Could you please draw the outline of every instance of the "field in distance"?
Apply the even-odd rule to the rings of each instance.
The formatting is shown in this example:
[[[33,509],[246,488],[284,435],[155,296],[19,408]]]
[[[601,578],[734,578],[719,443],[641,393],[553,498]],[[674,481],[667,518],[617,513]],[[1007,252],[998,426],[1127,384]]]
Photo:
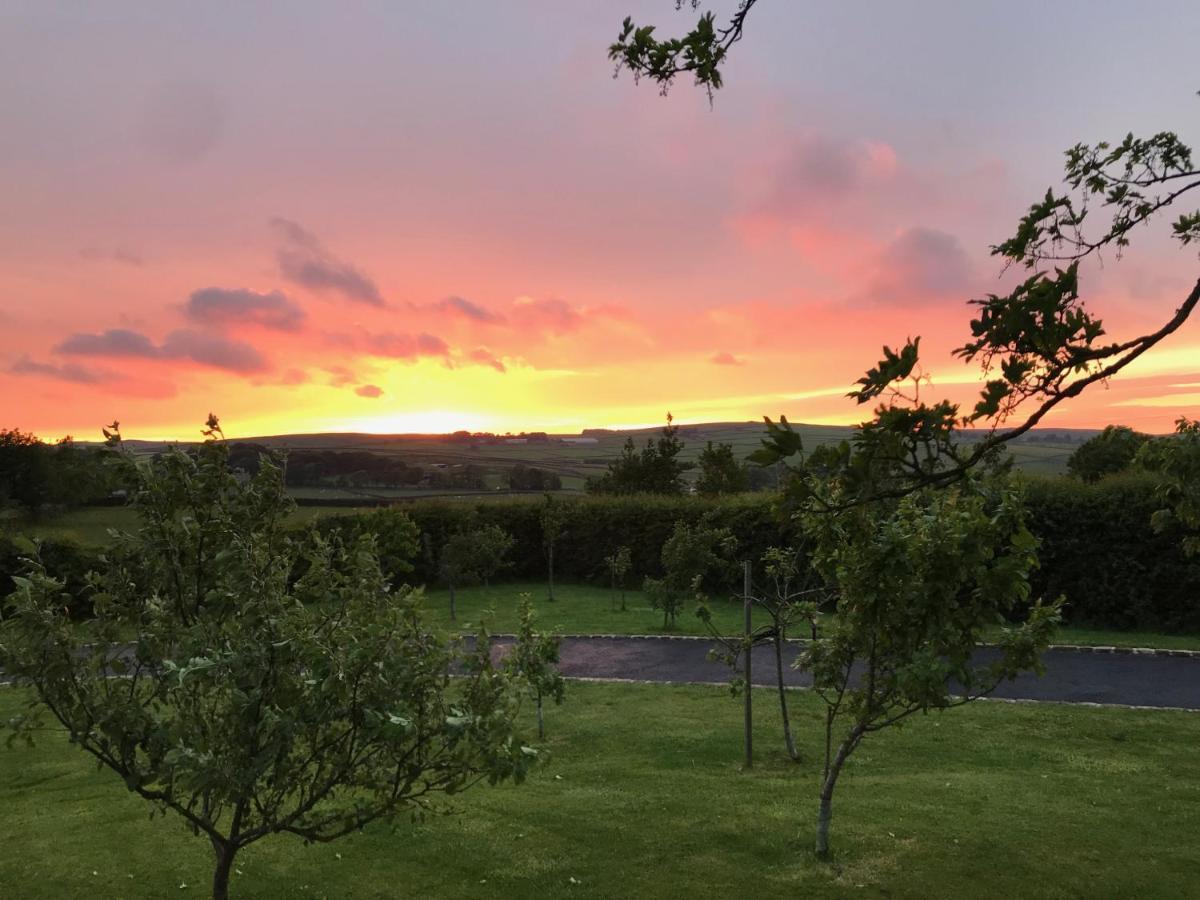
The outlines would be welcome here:
[[[504,485],[504,473],[518,463],[551,471],[560,476],[564,491],[582,491],[587,478],[601,475],[610,461],[619,456],[627,439],[631,437],[639,448],[662,432],[660,427],[631,430],[588,429],[580,434],[481,435],[462,432],[455,435],[386,435],[339,433],[271,436],[248,438],[243,442],[290,450],[365,451],[397,457],[410,464],[448,467],[474,464],[487,470],[487,489],[494,490]],[[1064,473],[1071,453],[1098,430],[1072,429],[1036,429],[1009,444],[1017,467],[1032,473],[1051,475]],[[765,432],[761,421],[683,425],[678,432],[685,445],[681,458],[694,463],[708,441],[731,444],[737,456],[744,458],[759,447]],[[849,438],[851,427],[795,424],[807,449]],[[428,496],[427,492],[414,489],[393,492],[398,496]]]

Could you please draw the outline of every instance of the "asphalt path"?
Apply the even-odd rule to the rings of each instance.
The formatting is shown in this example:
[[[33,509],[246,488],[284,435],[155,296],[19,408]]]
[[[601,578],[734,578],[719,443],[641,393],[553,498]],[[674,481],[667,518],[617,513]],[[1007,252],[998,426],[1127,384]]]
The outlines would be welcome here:
[[[1175,652],[1101,652],[1053,648],[1044,653],[1045,673],[1040,677],[1029,673],[1001,685],[991,696],[1000,699],[1200,710],[1200,655]],[[568,678],[687,684],[725,683],[731,678],[726,665],[708,659],[708,652],[714,645],[711,640],[652,636],[567,636],[562,638],[559,669]],[[776,675],[773,647],[761,644],[754,649],[751,681],[756,685],[775,685]],[[784,683],[794,687],[808,687],[812,679],[789,666],[799,648],[793,644],[785,656]],[[976,660],[984,664],[997,650],[980,646]],[[512,642],[511,635],[496,638],[497,648]],[[132,654],[132,645],[121,649],[120,655]],[[0,685],[10,680],[0,669]]]
[[[1043,657],[1047,671],[1040,677],[1028,673],[1001,685],[991,696],[1004,699],[1200,710],[1200,654],[1191,656],[1120,652],[1102,653],[1065,649],[1049,649]],[[559,670],[567,677],[674,683],[709,683],[729,681],[730,673],[725,665],[707,659],[711,640],[650,637],[605,637],[563,637]],[[752,682],[756,685],[775,685],[776,676],[774,653],[770,646],[757,646],[752,661]],[[810,686],[811,680],[806,674],[785,666],[785,683],[798,687]],[[981,646],[977,659],[982,663],[998,651]],[[797,651],[794,647],[784,660],[789,663]]]

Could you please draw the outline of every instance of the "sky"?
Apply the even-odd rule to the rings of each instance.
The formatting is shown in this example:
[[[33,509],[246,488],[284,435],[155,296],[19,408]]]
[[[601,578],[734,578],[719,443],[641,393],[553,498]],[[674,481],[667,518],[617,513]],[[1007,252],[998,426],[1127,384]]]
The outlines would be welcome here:
[[[680,422],[745,421],[767,415],[814,423],[858,423],[866,412],[844,394],[888,346],[920,334],[929,392],[972,403],[979,375],[950,352],[969,338],[967,301],[1012,283],[988,248],[1011,235],[1022,212],[1061,178],[1062,150],[1074,144],[1167,130],[1200,141],[1200,79],[1193,64],[1200,9],[1194,2],[813,2],[761,0],[713,102],[683,79],[666,95],[614,72],[605,52],[625,15],[681,33],[698,15],[667,0],[539,0],[378,3],[5,2],[0,12],[0,426],[89,440],[115,419],[129,438],[194,438],[211,410],[232,436],[331,431],[411,432],[552,430],[653,425],[671,411]],[[1179,415],[1200,416],[1200,322],[1192,322],[1116,379],[1065,405],[1047,425],[1168,430]],[[1117,340],[1156,330],[1200,276],[1198,254],[1171,244],[1164,224],[1139,233],[1131,250],[1085,267],[1083,293]],[[731,0],[707,4],[720,16]]]

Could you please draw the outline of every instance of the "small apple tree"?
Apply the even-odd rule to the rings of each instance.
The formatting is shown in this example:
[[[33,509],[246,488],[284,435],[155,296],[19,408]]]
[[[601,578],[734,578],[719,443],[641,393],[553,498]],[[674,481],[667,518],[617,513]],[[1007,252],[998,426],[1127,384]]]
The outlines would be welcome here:
[[[138,530],[118,536],[102,571],[92,576],[96,620],[88,639],[66,617],[62,583],[49,576],[34,555],[9,602],[10,615],[0,625],[0,665],[33,691],[28,709],[8,724],[29,741],[47,715],[62,725],[71,741],[164,815],[173,812],[210,843],[214,854],[213,899],[227,899],[234,858],[243,848],[272,834],[291,834],[307,842],[327,842],[406,812],[418,814],[436,800],[484,781],[521,780],[538,755],[515,734],[520,685],[491,663],[486,633],[470,654],[440,638],[423,624],[420,592],[405,587],[392,591],[381,572],[373,536],[297,535],[284,526],[291,508],[279,468],[265,458],[257,475],[243,483],[233,476],[217,420],[210,417],[204,444],[194,451],[170,450],[154,461],[118,451],[116,461],[135,489]]]
[[[545,698],[552,698],[556,704],[561,704],[565,696],[565,680],[557,669],[559,659],[561,639],[557,634],[540,632],[536,629],[536,617],[531,596],[527,593],[522,593],[520,601],[520,623],[516,643],[506,655],[504,665],[507,671],[524,682],[535,701],[539,739],[544,739],[544,720],[543,707]]]

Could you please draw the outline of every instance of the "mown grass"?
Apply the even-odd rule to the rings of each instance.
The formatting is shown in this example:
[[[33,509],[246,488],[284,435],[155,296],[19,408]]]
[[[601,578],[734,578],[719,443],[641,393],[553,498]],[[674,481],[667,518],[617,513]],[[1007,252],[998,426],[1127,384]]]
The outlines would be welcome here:
[[[819,706],[811,694],[796,693],[794,712],[806,762],[795,766],[781,752],[772,695],[757,691],[756,768],[740,771],[741,707],[718,688],[571,684],[567,705],[548,712],[548,744],[553,759],[524,785],[474,789],[453,801],[459,815],[373,828],[332,845],[307,847],[288,837],[269,838],[239,856],[232,892],[240,898],[503,898],[894,897],[1175,897],[1193,893],[1200,864],[1200,714],[990,703],[916,720],[904,729],[872,736],[849,764],[835,800],[834,861],[820,864],[809,851],[817,784]],[[108,772],[98,771],[58,733],[46,733],[35,749],[0,750],[0,885],[4,896],[43,900],[54,898],[205,896],[210,878],[210,851],[173,818],[148,820],[148,807]],[[0,691],[0,719],[16,710],[22,692]]]
[[[498,632],[514,632],[519,622],[518,602],[521,593],[528,592],[534,602],[540,626],[570,634],[608,633],[617,634],[709,634],[695,612],[695,604],[689,603],[679,615],[674,629],[663,630],[662,612],[653,609],[645,593],[635,590],[626,591],[626,610],[612,609],[614,601],[609,589],[585,585],[556,585],[556,602],[548,602],[545,582],[519,582],[461,588],[457,592],[458,623],[452,623],[449,617],[449,596],[447,590],[436,588],[428,589],[426,606],[431,622],[444,629],[469,631],[481,621],[487,621],[491,630]],[[1094,646],[1151,647],[1200,650],[1200,635],[1171,635],[1148,632],[1128,632],[1067,626],[1060,629],[1056,643]],[[714,624],[726,635],[743,631],[743,613],[740,603],[717,598],[710,603]],[[754,621],[756,626],[768,622],[764,614],[756,609]],[[805,636],[803,629],[796,629],[790,636],[800,638]],[[985,637],[999,635],[996,628]]]
[[[138,526],[137,510],[132,507],[90,507],[71,510],[56,514],[49,514],[37,520],[11,519],[3,523],[10,532],[42,539],[71,541],[88,546],[99,547],[110,544],[109,529],[134,530]],[[356,514],[366,511],[366,507],[297,507],[288,518],[290,524],[302,524],[320,516]]]

